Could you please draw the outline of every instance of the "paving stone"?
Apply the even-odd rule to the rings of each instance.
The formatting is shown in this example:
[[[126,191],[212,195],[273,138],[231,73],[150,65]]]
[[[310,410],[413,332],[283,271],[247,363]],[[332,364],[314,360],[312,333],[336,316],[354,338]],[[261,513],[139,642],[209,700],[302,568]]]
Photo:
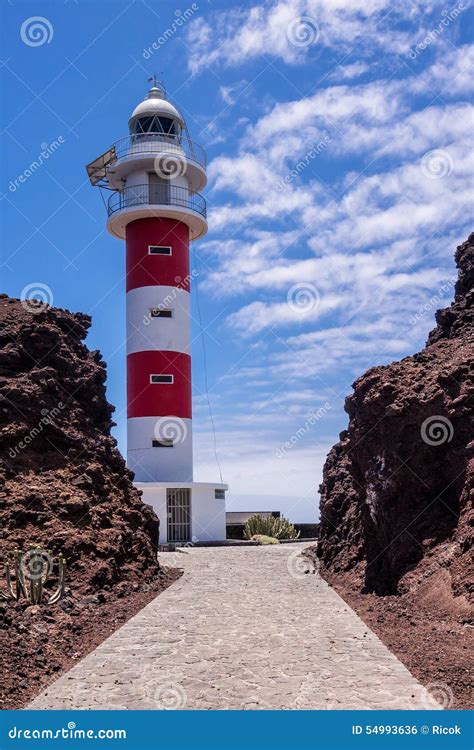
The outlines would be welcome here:
[[[434,707],[420,684],[324,580],[317,574],[304,574],[297,560],[306,543],[260,547],[188,548],[185,553],[160,553],[161,564],[185,570],[181,578],[29,704],[29,709],[124,709],[167,710],[175,708],[208,709],[425,709]]]

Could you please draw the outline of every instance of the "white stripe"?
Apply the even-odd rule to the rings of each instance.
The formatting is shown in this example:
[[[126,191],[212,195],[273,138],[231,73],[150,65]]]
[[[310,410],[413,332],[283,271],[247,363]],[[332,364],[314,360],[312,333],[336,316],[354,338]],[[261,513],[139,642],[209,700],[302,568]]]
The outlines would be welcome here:
[[[190,354],[190,293],[177,287],[156,285],[136,288],[127,292],[127,354],[152,350],[163,351],[173,351]],[[171,309],[173,313],[172,318],[152,317],[151,312],[152,308],[163,309]]]
[[[192,481],[193,471],[192,420],[170,416],[168,417],[136,417],[127,419],[127,460],[128,468],[135,472],[135,481],[141,482],[164,481],[162,482]],[[152,447],[152,440],[161,440],[172,439],[174,443],[172,447]]]

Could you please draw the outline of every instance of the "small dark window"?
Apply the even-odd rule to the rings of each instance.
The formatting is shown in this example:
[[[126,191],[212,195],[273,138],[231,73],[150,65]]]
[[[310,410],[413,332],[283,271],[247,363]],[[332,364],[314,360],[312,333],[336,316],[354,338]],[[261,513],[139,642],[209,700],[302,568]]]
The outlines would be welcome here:
[[[224,500],[225,500],[226,495],[225,494],[226,491],[222,489],[215,489],[215,499]]]
[[[154,318],[172,318],[173,316],[173,310],[169,309],[151,308],[150,313],[151,317]]]
[[[174,447],[174,445],[173,440],[167,440],[163,439],[161,440],[153,439],[152,442],[152,447],[156,448],[165,447]]]
[[[171,256],[172,254],[172,250],[171,246],[160,246],[150,245],[148,248],[148,254],[153,255],[164,255]]]
[[[173,384],[174,380],[174,376],[171,374],[150,374],[150,384]]]

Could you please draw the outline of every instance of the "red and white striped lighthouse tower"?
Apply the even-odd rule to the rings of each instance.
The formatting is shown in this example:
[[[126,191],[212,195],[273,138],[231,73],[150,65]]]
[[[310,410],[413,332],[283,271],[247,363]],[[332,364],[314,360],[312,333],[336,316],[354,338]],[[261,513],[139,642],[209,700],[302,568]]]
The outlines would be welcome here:
[[[207,184],[205,151],[188,138],[186,124],[179,112],[166,98],[164,87],[155,80],[146,97],[133,111],[129,120],[129,135],[116,143],[104,154],[86,167],[92,183],[113,191],[108,201],[107,228],[112,235],[126,241],[127,434],[127,462],[147,500],[163,513],[163,502],[168,520],[166,540],[187,541],[196,524],[214,527],[211,538],[225,538],[220,511],[218,532],[214,521],[207,519],[218,506],[205,510],[211,488],[214,500],[225,500],[226,485],[193,483],[190,272],[189,243],[207,232],[206,203],[200,192]],[[173,522],[176,528],[169,526],[175,505],[179,506]]]

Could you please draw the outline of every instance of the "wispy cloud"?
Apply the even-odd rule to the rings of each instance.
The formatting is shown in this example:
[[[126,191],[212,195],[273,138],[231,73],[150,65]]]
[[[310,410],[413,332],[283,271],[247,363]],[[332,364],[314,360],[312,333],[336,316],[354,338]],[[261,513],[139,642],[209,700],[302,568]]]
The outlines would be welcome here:
[[[408,53],[412,45],[423,38],[430,28],[428,19],[433,16],[432,25],[436,19],[436,8],[441,13],[442,3],[434,1],[429,6],[419,6],[413,3],[408,7],[403,0],[324,0],[281,0],[274,4],[255,4],[251,6],[214,13],[211,22],[201,18],[192,22],[188,28],[187,41],[191,50],[188,62],[191,72],[196,73],[206,66],[215,64],[230,67],[238,66],[265,55],[278,58],[287,64],[301,64],[306,60],[313,45],[330,49],[337,48],[339,52],[348,52],[357,42],[364,42],[364,52],[370,55],[381,49],[385,52]],[[407,16],[411,23],[407,31],[406,25]],[[398,26],[399,20],[405,23]]]
[[[457,16],[435,34],[445,6],[438,2],[421,5],[377,0],[366,2],[315,0],[286,0],[219,12],[188,29],[194,42],[188,65],[195,75],[208,65],[221,76],[225,68],[250,82],[268,67],[278,82],[297,64],[303,73],[284,98],[275,93],[247,112],[233,150],[226,148],[210,162],[210,233],[201,246],[208,270],[202,286],[215,299],[225,298],[231,309],[220,325],[222,336],[230,335],[238,352],[237,361],[218,382],[237,406],[233,425],[244,431],[224,428],[233,459],[228,468],[238,485],[242,467],[263,477],[274,488],[283,481],[291,485],[292,471],[302,471],[305,488],[312,487],[306,463],[315,452],[305,441],[283,463],[275,464],[271,447],[306,418],[306,408],[319,402],[317,392],[331,400],[331,411],[307,439],[322,450],[334,441],[343,401],[353,379],[374,364],[382,364],[418,350],[432,324],[432,315],[417,315],[433,299],[448,304],[454,271],[452,251],[470,229],[472,200],[472,128],[474,109],[467,96],[472,91],[471,68],[474,45],[455,45],[461,28]],[[312,19],[317,39],[306,45],[293,45],[287,31],[293,21],[303,15]],[[242,111],[232,86],[225,78],[219,95],[236,116]],[[256,452],[252,459],[244,449],[249,434]],[[421,50],[413,60],[414,44]],[[422,47],[428,34],[433,42]]]

